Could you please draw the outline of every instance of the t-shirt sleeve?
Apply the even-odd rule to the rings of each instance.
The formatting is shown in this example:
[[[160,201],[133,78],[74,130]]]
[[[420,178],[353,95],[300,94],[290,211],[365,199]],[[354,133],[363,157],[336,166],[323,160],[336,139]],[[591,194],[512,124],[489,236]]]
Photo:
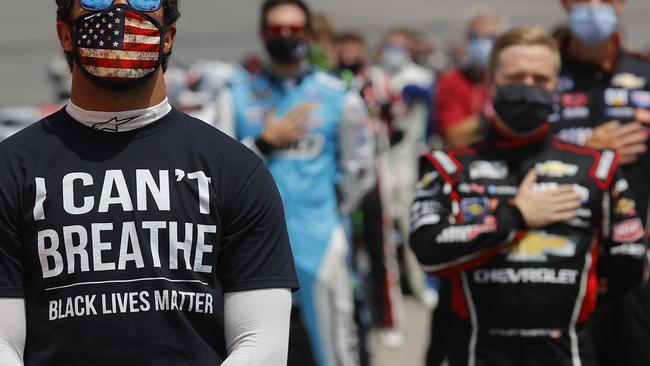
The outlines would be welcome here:
[[[231,292],[273,288],[290,288],[295,289],[299,287],[297,279],[287,231],[283,206],[278,190],[271,175],[261,161],[251,175],[239,189],[234,190],[235,193],[226,198],[223,222],[224,227],[221,252],[218,261],[218,275],[224,287],[224,292]]]
[[[22,247],[20,236],[18,220],[20,216],[17,203],[18,199],[18,185],[17,181],[18,177],[11,173],[10,166],[7,161],[6,156],[0,158],[0,206],[0,298],[23,298],[23,282]],[[0,155],[5,155],[7,154],[0,151]]]

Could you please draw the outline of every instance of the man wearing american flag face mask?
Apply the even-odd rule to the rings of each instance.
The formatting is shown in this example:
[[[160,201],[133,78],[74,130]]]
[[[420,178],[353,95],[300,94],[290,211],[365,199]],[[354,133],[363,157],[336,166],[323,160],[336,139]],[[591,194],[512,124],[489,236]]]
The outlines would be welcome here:
[[[196,366],[286,365],[292,290],[298,287],[281,201],[272,177],[261,159],[242,145],[207,124],[174,110],[168,103],[163,73],[175,39],[179,0],[57,0],[57,35],[73,71],[71,99],[69,105],[0,143],[0,273],[0,366],[64,365],[129,365]]]

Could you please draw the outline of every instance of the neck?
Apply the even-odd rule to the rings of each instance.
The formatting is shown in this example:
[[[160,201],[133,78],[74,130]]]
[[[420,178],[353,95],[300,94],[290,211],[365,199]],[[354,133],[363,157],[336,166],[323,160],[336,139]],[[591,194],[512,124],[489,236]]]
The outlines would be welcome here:
[[[73,71],[73,77],[71,93],[71,101],[77,106],[88,111],[111,112],[127,111],[143,109],[158,105],[164,101],[166,97],[166,89],[162,69],[157,70],[153,78],[143,85],[133,90],[116,92],[101,88],[85,77],[79,68],[75,65]]]
[[[612,35],[609,39],[601,43],[593,45],[587,44],[582,41],[577,37],[572,35],[569,39],[568,48],[568,53],[571,58],[578,61],[596,66],[604,70],[610,70],[613,66],[613,61],[611,56],[616,46],[616,36]]]
[[[307,63],[307,60],[302,60],[299,62],[287,65],[283,64],[279,64],[275,62],[271,62],[270,67],[271,71],[278,76],[283,77],[292,77],[298,75],[304,68]]]

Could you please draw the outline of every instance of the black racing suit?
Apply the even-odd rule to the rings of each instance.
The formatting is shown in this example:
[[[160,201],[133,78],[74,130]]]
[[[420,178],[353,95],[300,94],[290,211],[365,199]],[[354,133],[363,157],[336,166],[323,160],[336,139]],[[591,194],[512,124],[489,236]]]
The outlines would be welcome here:
[[[547,136],[536,143],[516,148],[516,144],[490,137],[478,148],[432,152],[421,159],[421,175],[412,209],[412,248],[426,271],[451,277],[453,289],[452,301],[453,315],[448,356],[450,365],[502,366],[535,365],[595,365],[589,325],[596,302],[599,277],[607,280],[609,294],[616,297],[641,283],[644,274],[647,243],[641,221],[634,211],[635,202],[618,167],[618,155],[611,151],[600,152],[564,144]],[[561,184],[572,184],[584,201],[574,221],[550,225],[540,229],[527,228],[520,212],[511,202],[523,178],[530,169],[535,169],[539,177],[534,189],[552,189]]]
[[[557,122],[552,123],[552,130],[564,141],[582,145],[591,134],[593,128],[612,120],[617,120],[624,124],[635,120],[650,125],[650,62],[620,49],[613,59],[615,67],[612,72],[607,72],[593,65],[585,64],[570,58],[567,52],[563,52],[563,63],[560,86],[560,108]],[[597,313],[595,336],[600,364],[604,366],[619,364],[629,366],[646,366],[650,364],[650,284],[634,291],[619,301],[602,306]],[[648,232],[648,204],[650,200],[650,157],[646,153],[634,164],[623,166],[623,171],[630,183],[637,205],[636,209]]]

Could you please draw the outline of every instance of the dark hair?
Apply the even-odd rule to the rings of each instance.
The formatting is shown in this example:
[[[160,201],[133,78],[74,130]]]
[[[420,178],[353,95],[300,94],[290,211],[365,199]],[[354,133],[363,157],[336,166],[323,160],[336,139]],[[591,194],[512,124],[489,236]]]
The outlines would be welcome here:
[[[180,18],[179,5],[179,0],[163,0],[162,4],[164,12],[164,27],[174,23]],[[65,21],[69,20],[69,13],[72,7],[72,3],[76,0],[55,0],[57,7],[57,21]],[[71,71],[73,64],[73,57],[71,53],[72,52],[64,51],[68,63]],[[163,55],[162,67],[164,71],[167,68],[168,60],[171,55],[171,50],[170,53]]]
[[[268,22],[267,17],[269,12],[273,9],[279,6],[284,5],[294,5],[299,7],[304,13],[306,17],[306,27],[310,32],[312,29],[312,14],[308,6],[304,1],[300,0],[265,0],[261,7],[260,18],[260,32],[262,32],[267,28]]]

